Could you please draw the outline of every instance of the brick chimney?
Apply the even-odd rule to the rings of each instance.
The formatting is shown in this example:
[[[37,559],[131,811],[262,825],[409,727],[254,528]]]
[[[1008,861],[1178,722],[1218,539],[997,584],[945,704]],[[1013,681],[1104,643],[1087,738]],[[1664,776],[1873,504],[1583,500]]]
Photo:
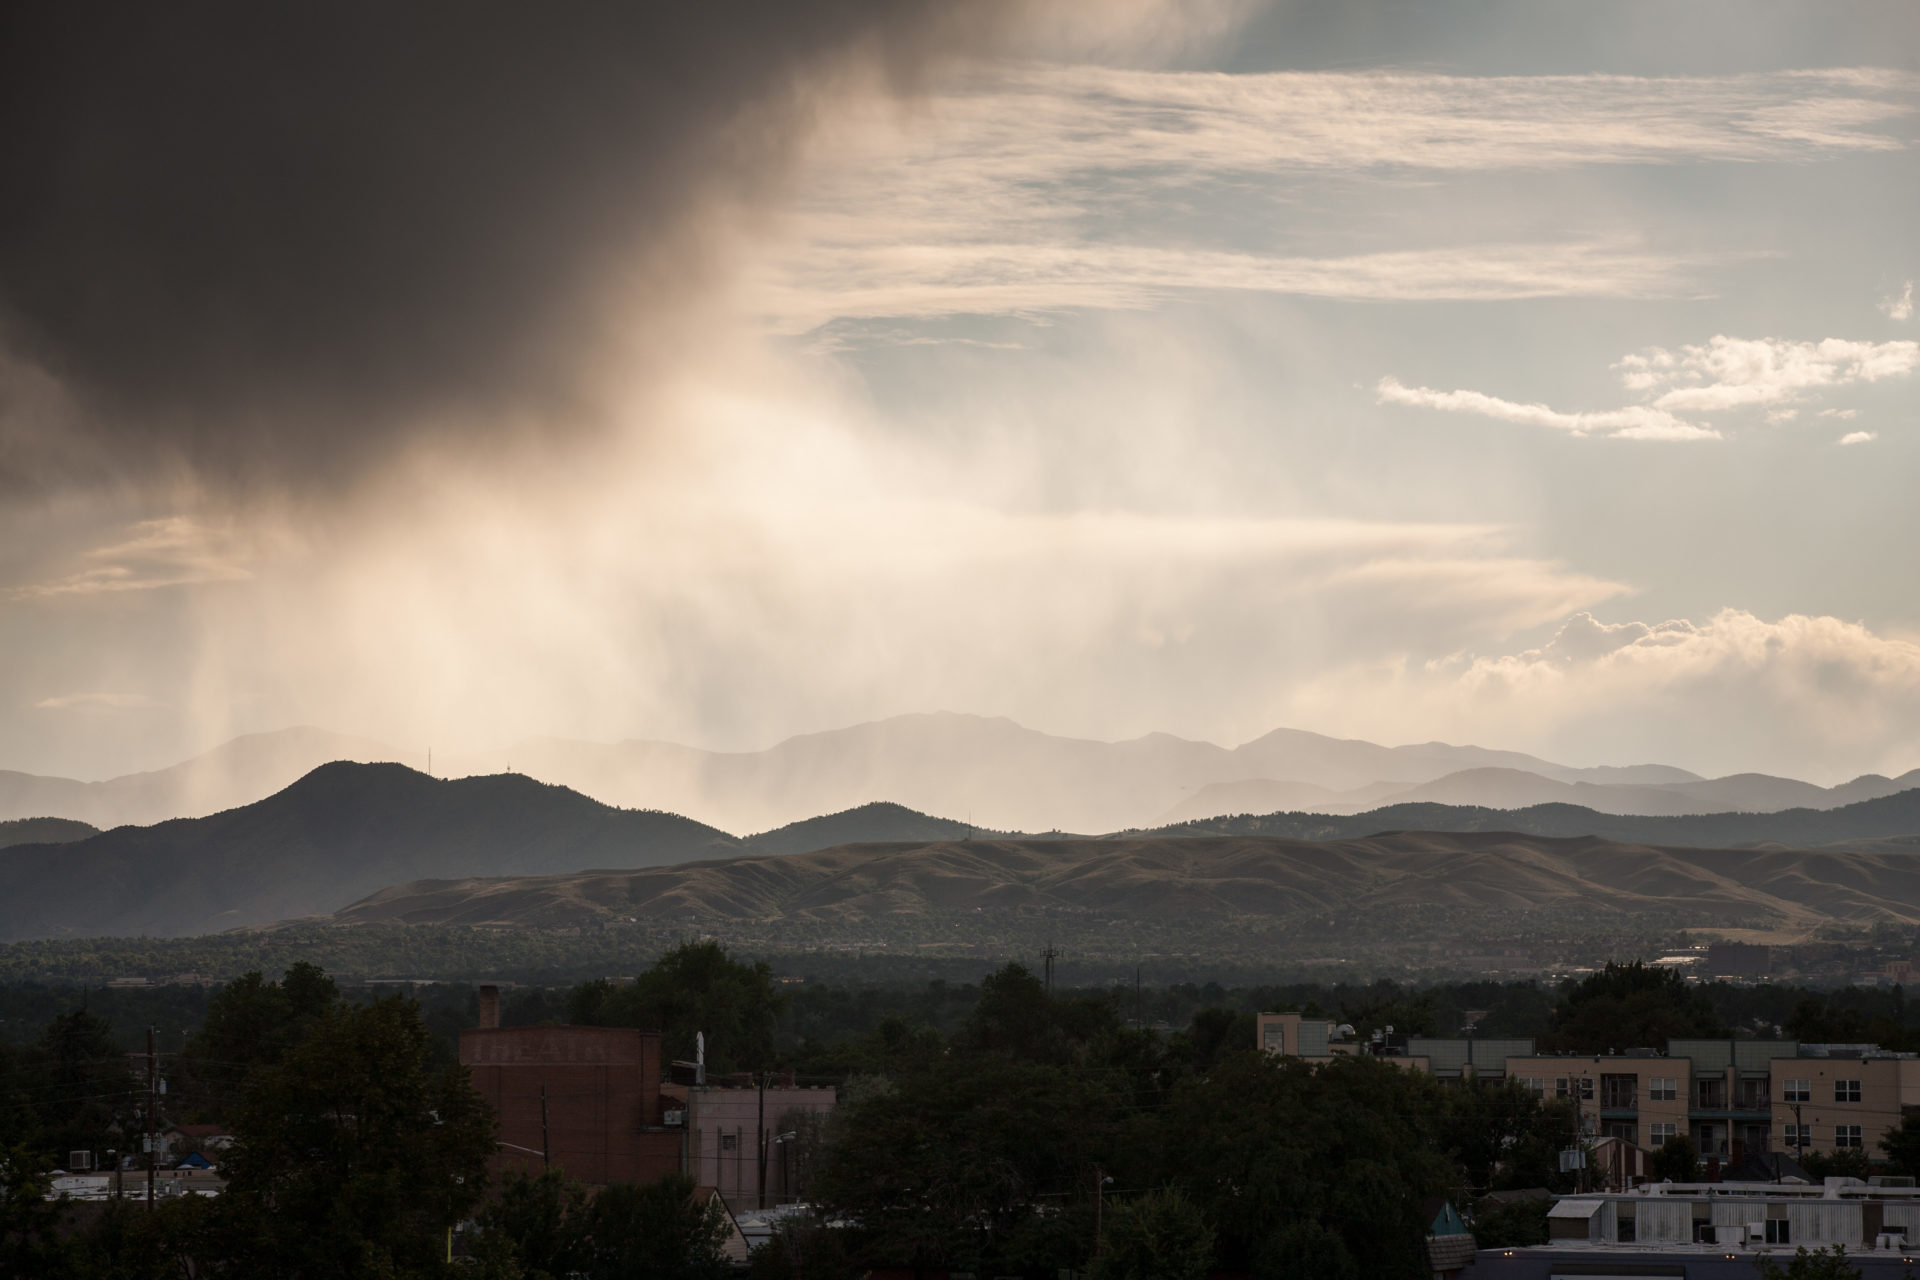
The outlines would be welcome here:
[[[478,1027],[483,1030],[500,1028],[500,993],[498,985],[484,984],[479,987],[479,1012]]]

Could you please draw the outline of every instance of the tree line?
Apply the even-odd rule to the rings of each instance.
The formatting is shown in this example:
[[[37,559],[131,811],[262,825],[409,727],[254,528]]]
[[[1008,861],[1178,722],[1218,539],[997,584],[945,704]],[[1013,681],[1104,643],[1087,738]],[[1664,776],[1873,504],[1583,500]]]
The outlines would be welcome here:
[[[1002,1276],[1195,1277],[1217,1267],[1266,1278],[1423,1275],[1432,1202],[1445,1195],[1471,1211],[1483,1246],[1543,1240],[1545,1202],[1481,1202],[1496,1189],[1571,1189],[1557,1158],[1578,1132],[1569,1104],[1491,1080],[1446,1083],[1364,1056],[1318,1065],[1255,1052],[1249,1011],[1207,1004],[1172,1031],[1147,1026],[1125,991],[1052,991],[1018,964],[961,989],[931,986],[906,1007],[871,1002],[837,1032],[782,1038],[798,1003],[821,996],[780,984],[770,968],[709,942],[674,946],[630,982],[590,981],[516,1006],[535,1019],[660,1030],[670,1057],[690,1057],[694,1032],[705,1032],[715,1072],[788,1068],[841,1086],[841,1104],[811,1142],[804,1191],[812,1212],[790,1217],[752,1260],[755,1280],[844,1276],[870,1267],[949,1268]],[[211,994],[203,1022],[165,1062],[169,1121],[219,1121],[235,1139],[219,1158],[227,1192],[217,1198],[70,1207],[46,1200],[46,1173],[71,1150],[137,1151],[146,1084],[106,1021],[84,1007],[55,1014],[34,1043],[0,1050],[0,1273],[54,1277],[429,1276],[458,1273],[493,1278],[719,1275],[725,1216],[683,1180],[590,1192],[556,1173],[488,1182],[495,1123],[422,1003],[404,994],[352,1001],[317,966],[297,963],[274,981],[252,972]],[[1543,1035],[1572,1045],[1721,1033],[1725,1025],[1708,996],[1656,968],[1613,966],[1554,993]],[[1304,1009],[1422,1030],[1420,994],[1367,988],[1293,1003]],[[1888,1135],[1894,1165],[1920,1171],[1920,1128]],[[1691,1154],[1676,1146],[1658,1153],[1665,1172],[1692,1174]],[[1812,1010],[1846,1028],[1852,1009]]]

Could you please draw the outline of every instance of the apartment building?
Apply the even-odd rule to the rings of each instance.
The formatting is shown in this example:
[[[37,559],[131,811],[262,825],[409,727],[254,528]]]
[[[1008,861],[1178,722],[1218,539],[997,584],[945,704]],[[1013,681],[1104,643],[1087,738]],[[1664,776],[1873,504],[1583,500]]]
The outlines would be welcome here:
[[[1777,1057],[1770,1062],[1770,1088],[1774,1104],[1771,1117],[1773,1140],[1781,1150],[1830,1152],[1850,1148],[1864,1148],[1872,1159],[1882,1157],[1878,1142],[1887,1129],[1898,1125],[1909,1109],[1920,1108],[1920,1057],[1909,1053],[1892,1053],[1871,1045],[1799,1045],[1794,1055]]]
[[[1649,1050],[1625,1055],[1532,1055],[1508,1059],[1505,1076],[1544,1098],[1562,1099],[1574,1104],[1582,1136],[1612,1137],[1642,1148],[1657,1147],[1677,1135],[1693,1133],[1690,1109],[1694,1094],[1691,1060],[1652,1054]]]
[[[1730,1039],[1674,1039],[1664,1052],[1643,1048],[1605,1055],[1538,1055],[1531,1040],[1353,1035],[1352,1029],[1297,1014],[1259,1014],[1257,1041],[1267,1051],[1323,1061],[1339,1054],[1373,1054],[1443,1079],[1484,1078],[1514,1080],[1541,1096],[1573,1102],[1585,1137],[1613,1137],[1649,1151],[1682,1134],[1691,1139],[1702,1159],[1728,1164],[1748,1154],[1822,1152],[1861,1148],[1878,1160],[1880,1137],[1920,1103],[1920,1056],[1887,1051],[1873,1045],[1839,1045]]]

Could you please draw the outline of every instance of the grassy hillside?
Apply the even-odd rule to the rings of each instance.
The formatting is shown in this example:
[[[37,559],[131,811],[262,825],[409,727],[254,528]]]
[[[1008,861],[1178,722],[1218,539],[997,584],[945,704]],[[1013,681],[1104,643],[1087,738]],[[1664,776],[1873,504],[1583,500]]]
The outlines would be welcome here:
[[[890,942],[911,919],[966,913],[1062,914],[1202,927],[1230,920],[1327,924],[1360,935],[1363,921],[1419,921],[1443,931],[1481,912],[1533,913],[1615,920],[1657,916],[1699,925],[1734,926],[1759,921],[1809,928],[1830,921],[1920,923],[1920,861],[1909,854],[1829,850],[1660,848],[1585,837],[1566,839],[1471,833],[1396,833],[1367,839],[1317,843],[1262,837],[1016,840],[857,845],[779,857],[738,858],[695,865],[569,875],[424,881],[387,889],[337,914],[340,923],[568,926],[616,921],[790,920],[849,926]]]
[[[926,815],[897,804],[876,802],[838,813],[797,822],[749,838],[742,844],[755,853],[784,854],[807,852],[839,844],[877,842],[928,841],[963,839],[974,833],[966,823]]]

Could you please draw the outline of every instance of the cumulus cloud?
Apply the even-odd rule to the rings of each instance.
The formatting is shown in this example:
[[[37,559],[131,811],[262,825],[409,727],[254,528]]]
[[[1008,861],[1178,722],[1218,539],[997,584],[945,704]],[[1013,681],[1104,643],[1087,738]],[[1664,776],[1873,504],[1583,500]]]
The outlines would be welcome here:
[[[1847,433],[1838,439],[1838,443],[1843,446],[1848,446],[1870,442],[1878,438],[1876,432],[1862,430]]]
[[[1599,435],[1613,438],[1652,441],[1687,441],[1721,439],[1718,430],[1680,419],[1666,409],[1650,406],[1634,406],[1604,411],[1562,412],[1540,403],[1518,403],[1470,390],[1438,391],[1423,387],[1407,387],[1389,375],[1376,386],[1379,402],[1474,414],[1516,423],[1560,429],[1576,436]]]
[[[1910,319],[1914,312],[1913,294],[1915,282],[1907,281],[1899,295],[1886,298],[1880,303],[1880,309],[1893,320],[1903,321]]]
[[[1484,741],[1498,725],[1500,740],[1572,762],[1605,764],[1657,759],[1711,774],[1757,770],[1841,781],[1860,772],[1899,773],[1920,765],[1920,644],[1845,619],[1790,614],[1773,622],[1730,608],[1706,620],[1606,623],[1575,613],[1541,646],[1508,654],[1357,667],[1319,681],[1299,701],[1318,727],[1376,737],[1408,737],[1416,733]]]
[[[1903,377],[1920,365],[1920,341],[1868,342],[1829,338],[1818,342],[1800,342],[1768,338],[1745,340],[1717,334],[1705,344],[1685,346],[1676,351],[1655,347],[1623,357],[1614,367],[1629,390],[1657,391],[1654,407],[1683,412],[1714,412],[1750,406],[1777,404],[1819,389]],[[1845,411],[1829,411],[1826,416],[1841,416]]]

